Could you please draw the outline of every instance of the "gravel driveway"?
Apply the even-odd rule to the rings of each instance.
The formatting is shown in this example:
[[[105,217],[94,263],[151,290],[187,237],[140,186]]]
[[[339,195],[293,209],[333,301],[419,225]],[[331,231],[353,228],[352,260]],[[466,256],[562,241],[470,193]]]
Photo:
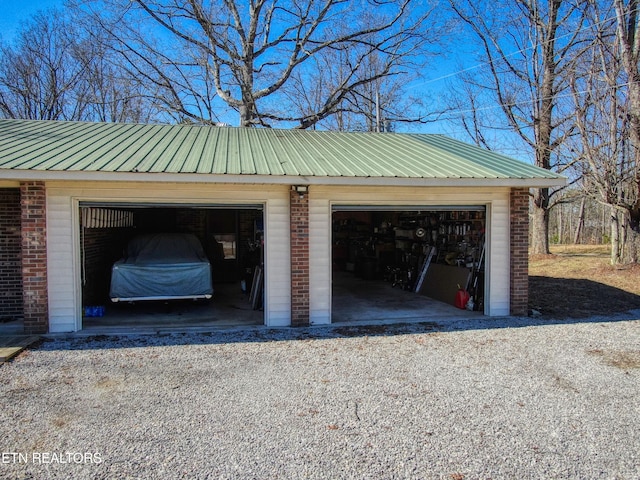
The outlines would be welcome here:
[[[93,478],[384,479],[567,478],[640,479],[640,320],[636,317],[563,323],[538,322],[527,319],[486,319],[435,324],[234,331],[205,334],[52,338],[0,367],[1,478]]]

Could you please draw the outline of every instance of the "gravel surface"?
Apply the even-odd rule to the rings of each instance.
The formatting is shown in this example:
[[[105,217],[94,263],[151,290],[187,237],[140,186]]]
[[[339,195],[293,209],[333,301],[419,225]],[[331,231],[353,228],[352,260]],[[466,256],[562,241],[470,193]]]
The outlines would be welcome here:
[[[632,316],[564,322],[512,318],[452,322],[299,329],[261,329],[207,333],[137,336],[50,338],[0,367],[1,478],[83,478],[342,479],[430,479],[521,478],[640,479],[640,310]]]

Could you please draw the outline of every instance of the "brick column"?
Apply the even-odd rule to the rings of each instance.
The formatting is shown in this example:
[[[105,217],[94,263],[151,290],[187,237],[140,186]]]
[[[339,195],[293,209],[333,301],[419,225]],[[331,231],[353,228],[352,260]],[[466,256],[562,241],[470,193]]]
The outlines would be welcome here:
[[[290,236],[291,276],[291,326],[309,326],[309,210],[308,193],[298,193],[293,186],[290,195]]]
[[[529,190],[525,188],[512,188],[510,195],[510,288],[511,292],[510,303],[510,315],[524,316],[528,315],[528,247],[529,213]]]
[[[25,333],[48,333],[48,299],[47,266],[46,205],[46,192],[44,182],[35,182],[22,182],[20,186],[22,247],[22,273],[24,312],[24,327]]]

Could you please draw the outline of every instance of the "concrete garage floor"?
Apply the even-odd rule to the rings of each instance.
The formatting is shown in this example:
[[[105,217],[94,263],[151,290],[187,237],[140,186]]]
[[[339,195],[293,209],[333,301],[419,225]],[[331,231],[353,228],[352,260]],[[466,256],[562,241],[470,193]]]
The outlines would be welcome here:
[[[362,280],[351,273],[343,272],[333,272],[333,290],[332,323],[367,321],[414,321],[461,318],[474,318],[482,316],[481,312],[462,310],[453,306],[410,291],[403,290],[399,287],[392,288],[391,283],[375,280]]]
[[[247,296],[241,292],[237,284],[215,285],[214,297],[209,301],[139,302],[135,304],[109,304],[104,318],[84,318],[83,333],[102,334],[193,331],[255,326],[263,325],[263,311],[252,310]],[[405,322],[444,319],[479,318],[481,313],[458,309],[451,305],[415,293],[392,287],[390,282],[363,280],[348,272],[333,272],[333,294],[332,317],[333,323],[384,322]]]
[[[84,317],[82,334],[119,334],[194,331],[208,331],[218,329],[250,327],[263,325],[263,310],[252,310],[247,295],[242,293],[238,284],[215,284],[214,297],[208,301],[187,300],[164,302],[112,303],[105,305],[106,312],[103,317]],[[415,293],[392,287],[388,282],[361,279],[348,272],[333,272],[332,319],[334,324],[366,322],[411,322],[469,318],[479,318],[481,313],[458,309],[453,306]],[[12,322],[7,324],[0,324],[0,335],[22,334],[22,322]]]
[[[149,301],[130,303],[124,302],[107,304],[104,317],[84,317],[83,322],[83,333],[102,334],[167,332],[185,330],[211,329],[260,325],[264,323],[262,310],[253,310],[246,294],[242,293],[239,284],[215,284],[213,299],[207,300]]]

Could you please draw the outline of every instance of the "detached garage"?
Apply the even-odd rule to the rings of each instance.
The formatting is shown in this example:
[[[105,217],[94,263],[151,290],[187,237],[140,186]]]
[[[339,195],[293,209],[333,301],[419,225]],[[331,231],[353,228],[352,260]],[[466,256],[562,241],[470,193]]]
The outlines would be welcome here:
[[[527,308],[528,188],[563,185],[564,177],[439,135],[350,133],[173,125],[152,125],[0,120],[0,228],[8,253],[1,255],[0,281],[8,293],[0,299],[0,319],[21,322],[26,332],[68,332],[100,327],[253,325],[282,326],[312,325],[373,318],[367,306],[393,290],[423,301],[411,314],[418,317],[442,307],[452,309],[458,286],[474,295],[465,312],[477,315],[523,315]],[[124,283],[134,285],[119,292],[113,281],[117,268],[135,268],[156,272]],[[381,293],[360,298],[359,319],[344,306],[355,303],[345,297],[359,291]],[[397,305],[390,301],[384,318],[392,318]]]

